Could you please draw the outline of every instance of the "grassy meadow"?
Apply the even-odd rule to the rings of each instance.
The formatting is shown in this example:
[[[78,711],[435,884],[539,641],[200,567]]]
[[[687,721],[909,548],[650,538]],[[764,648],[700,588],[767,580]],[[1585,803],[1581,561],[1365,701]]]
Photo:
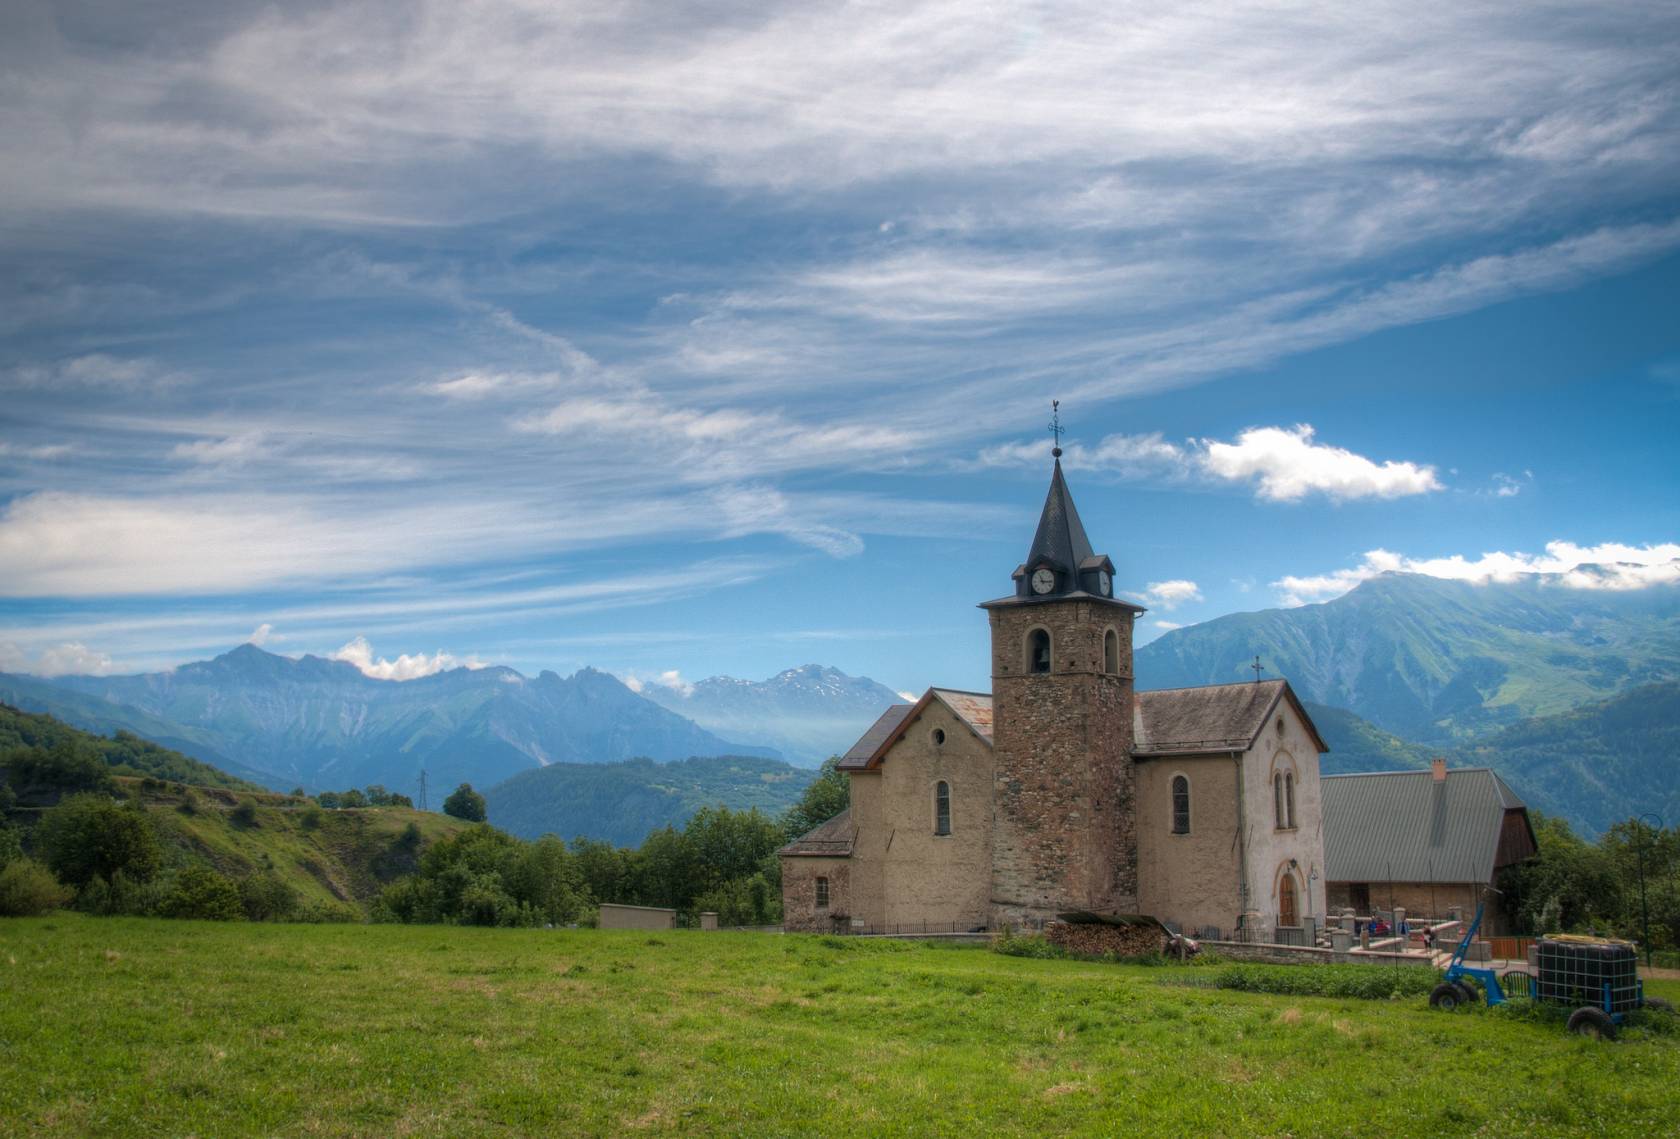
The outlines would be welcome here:
[[[1567,1036],[1556,1023],[1478,1011],[1435,1014],[1421,998],[1370,1001],[1236,992],[1187,984],[1208,978],[1209,968],[1120,966],[1007,957],[977,949],[797,936],[336,925],[222,924],[61,915],[0,921],[0,1130],[9,1135],[366,1135],[849,1134],[1432,1135],[1674,1135],[1680,1036],[1635,1029],[1614,1045]],[[1680,983],[1654,990],[1680,997]]]

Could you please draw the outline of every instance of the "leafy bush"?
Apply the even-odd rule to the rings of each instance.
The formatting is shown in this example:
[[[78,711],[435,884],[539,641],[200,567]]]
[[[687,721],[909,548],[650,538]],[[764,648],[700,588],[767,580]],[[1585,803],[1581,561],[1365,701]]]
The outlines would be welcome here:
[[[1271,965],[1242,963],[1222,966],[1202,983],[1217,988],[1260,993],[1364,999],[1384,999],[1426,996],[1441,979],[1435,971],[1417,967],[1391,968],[1373,965]]]
[[[1041,934],[1019,934],[1006,926],[990,944],[993,952],[1011,956],[1041,959],[1060,959],[1068,956],[1062,948],[1053,944]]]
[[[183,869],[176,877],[171,889],[164,897],[159,909],[161,916],[180,919],[231,921],[244,919],[245,914],[239,887],[229,879],[207,866],[195,863]]]
[[[234,824],[243,827],[257,827],[257,812],[254,804],[249,801],[242,801],[230,813],[230,818]]]
[[[65,882],[80,887],[99,877],[109,880],[118,871],[139,882],[152,878],[161,864],[161,852],[148,819],[137,805],[121,806],[102,796],[87,794],[69,797],[43,814],[36,833],[36,843],[49,867]]]
[[[132,916],[152,916],[158,912],[166,891],[160,880],[138,882],[119,870],[108,881],[102,877],[95,877],[77,893],[75,908],[86,913],[103,916],[123,915]]]
[[[240,882],[238,888],[244,915],[249,921],[283,921],[291,917],[298,904],[298,893],[274,872],[264,870],[249,875]]]
[[[21,840],[21,833],[19,829],[0,824],[0,869],[23,856]]]
[[[304,810],[300,818],[300,823],[303,829],[311,831],[318,829],[323,821],[324,813],[319,806],[310,806]]]
[[[48,869],[31,858],[17,858],[6,864],[0,871],[0,916],[36,916],[48,913],[65,905],[73,895],[73,891],[60,883]]]

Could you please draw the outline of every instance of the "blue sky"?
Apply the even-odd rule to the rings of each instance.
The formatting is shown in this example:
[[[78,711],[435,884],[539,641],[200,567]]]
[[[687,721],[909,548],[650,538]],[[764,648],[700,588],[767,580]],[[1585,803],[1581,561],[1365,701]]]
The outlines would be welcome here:
[[[329,3],[8,4],[0,24],[0,669],[43,673],[163,668],[256,639],[274,652],[334,654],[398,678],[465,661],[568,672],[587,663],[642,681],[751,676],[817,660],[912,691],[930,683],[986,688],[985,621],[972,604],[1007,592],[1048,482],[1048,405],[1062,400],[1070,482],[1095,545],[1115,558],[1119,587],[1148,604],[1139,639],[1231,611],[1327,600],[1384,568],[1468,578],[1552,571],[1577,588],[1639,588],[1680,578],[1680,193],[1680,13],[1665,5],[1224,6],[1202,14],[1174,5],[711,6],[681,15],[659,4]]]

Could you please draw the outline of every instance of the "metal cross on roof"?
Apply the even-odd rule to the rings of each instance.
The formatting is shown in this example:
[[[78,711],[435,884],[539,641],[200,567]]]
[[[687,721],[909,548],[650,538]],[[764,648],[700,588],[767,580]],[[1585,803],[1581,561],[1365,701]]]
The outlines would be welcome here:
[[[1062,451],[1060,441],[1065,429],[1059,424],[1059,400],[1052,400],[1053,414],[1049,429],[1053,436],[1054,441],[1053,456],[1057,458],[1061,457]]]
[[[1255,682],[1258,683],[1261,681],[1261,675],[1264,669],[1260,662],[1260,657],[1256,655],[1253,663],[1249,666],[1255,673]]]

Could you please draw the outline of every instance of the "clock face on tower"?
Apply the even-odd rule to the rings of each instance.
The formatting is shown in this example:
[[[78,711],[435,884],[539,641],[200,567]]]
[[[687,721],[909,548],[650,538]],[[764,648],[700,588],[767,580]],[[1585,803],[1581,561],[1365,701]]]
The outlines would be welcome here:
[[[1109,596],[1111,587],[1111,580],[1110,576],[1106,570],[1099,572],[1098,580],[1100,592],[1102,596]]]
[[[1034,572],[1030,580],[1031,586],[1034,592],[1041,595],[1049,593],[1055,586],[1055,577],[1052,571],[1044,567]]]

